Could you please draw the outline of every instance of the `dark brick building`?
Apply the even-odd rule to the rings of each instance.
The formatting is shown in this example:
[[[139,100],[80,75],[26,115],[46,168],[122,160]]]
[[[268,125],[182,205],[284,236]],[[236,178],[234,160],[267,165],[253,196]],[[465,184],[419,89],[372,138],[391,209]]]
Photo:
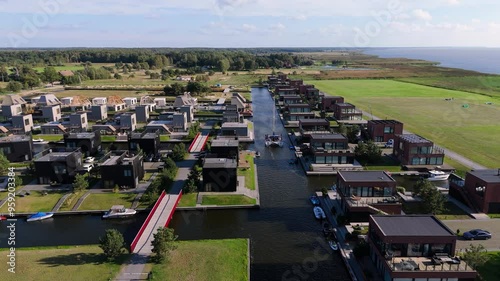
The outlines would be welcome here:
[[[442,165],[444,162],[444,150],[434,145],[433,142],[426,139],[418,135],[412,134],[396,135],[393,152],[403,166],[431,166]]]
[[[114,188],[116,184],[120,187],[136,188],[140,181],[144,176],[143,156],[130,154],[126,151],[122,152],[117,152],[104,161],[100,166],[100,169],[103,188]]]
[[[30,161],[32,158],[33,145],[32,144],[32,139],[30,136],[22,135],[13,135],[9,136],[0,138],[0,150],[10,162],[17,162]]]
[[[403,134],[403,123],[396,120],[369,120],[367,124],[367,129],[371,139],[375,142],[386,142],[390,139],[394,140],[397,135]]]
[[[54,182],[67,184],[68,183],[73,183],[75,175],[82,169],[82,153],[78,150],[70,152],[53,152],[34,160],[35,170],[35,174],[39,184],[48,184]]]
[[[237,166],[238,162],[234,159],[220,158],[205,158],[203,165],[203,172],[202,170],[203,178],[203,191],[208,192],[232,192],[236,191],[237,187]]]
[[[73,149],[80,149],[82,153],[86,156],[94,155],[101,150],[101,134],[97,131],[95,132],[69,133],[64,134],[64,140],[66,148]]]

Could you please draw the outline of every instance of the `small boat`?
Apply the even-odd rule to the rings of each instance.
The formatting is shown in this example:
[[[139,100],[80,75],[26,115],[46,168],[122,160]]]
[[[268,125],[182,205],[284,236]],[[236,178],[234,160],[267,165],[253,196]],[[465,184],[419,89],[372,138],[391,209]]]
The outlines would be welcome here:
[[[44,142],[44,139],[40,138],[36,139],[32,139],[33,142]]]
[[[430,181],[444,181],[448,179],[450,175],[451,174],[446,173],[442,171],[436,170],[432,170],[428,172],[429,174],[429,175],[427,179]]]
[[[257,151],[255,154],[256,157],[260,157],[261,156],[260,152]]]
[[[315,206],[320,204],[319,198],[315,195],[314,195],[310,197],[310,200],[313,205],[315,205]]]
[[[8,220],[7,219],[7,217],[5,216],[0,216],[0,221]]]
[[[329,240],[328,243],[330,247],[333,251],[337,251],[338,249],[338,244],[337,242],[333,240]]]
[[[27,220],[29,222],[34,221],[38,221],[47,219],[52,217],[53,215],[53,213],[38,212],[28,217]]]
[[[137,212],[136,210],[132,209],[125,208],[123,205],[115,205],[111,207],[111,209],[102,216],[103,219],[122,218],[124,218],[132,216],[136,214]]]
[[[318,219],[325,219],[326,217],[326,216],[322,208],[318,206],[315,206],[313,209],[315,217]]]

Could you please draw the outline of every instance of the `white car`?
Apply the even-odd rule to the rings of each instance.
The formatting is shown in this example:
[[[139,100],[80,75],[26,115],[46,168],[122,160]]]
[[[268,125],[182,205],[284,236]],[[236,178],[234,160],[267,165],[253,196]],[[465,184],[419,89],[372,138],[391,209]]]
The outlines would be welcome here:
[[[84,160],[85,163],[91,163],[95,161],[95,158],[93,157],[86,157]]]
[[[88,163],[84,163],[86,164],[83,164],[83,170],[84,170],[88,172],[90,172],[92,169],[93,168],[93,164]]]

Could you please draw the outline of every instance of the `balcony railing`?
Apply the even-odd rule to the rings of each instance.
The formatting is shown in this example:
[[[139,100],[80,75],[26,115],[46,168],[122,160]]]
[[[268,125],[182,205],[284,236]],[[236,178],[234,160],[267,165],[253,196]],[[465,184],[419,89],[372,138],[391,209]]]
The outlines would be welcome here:
[[[475,270],[459,259],[447,256],[439,258],[417,257],[400,257],[390,258],[387,262],[393,271],[442,271],[465,272],[474,272]]]
[[[400,203],[398,199],[394,196],[390,197],[362,197],[352,196],[347,200],[350,205],[350,206],[354,206],[358,207],[371,205],[378,204],[398,204]]]

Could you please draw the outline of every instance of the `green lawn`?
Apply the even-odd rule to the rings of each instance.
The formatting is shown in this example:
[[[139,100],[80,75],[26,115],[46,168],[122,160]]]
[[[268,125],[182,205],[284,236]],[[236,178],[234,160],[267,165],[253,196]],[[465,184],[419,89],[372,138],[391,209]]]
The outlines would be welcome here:
[[[500,272],[500,251],[496,251],[494,252],[488,252],[487,255],[489,256],[489,260],[484,265],[479,267],[478,271],[484,281],[495,281],[499,280]]]
[[[248,271],[249,262],[248,257],[248,239],[225,239],[222,240],[179,241],[177,249],[171,253],[170,261],[166,264],[154,264],[152,269],[153,273],[153,280],[185,280],[208,281],[244,281],[249,280]]]
[[[250,167],[251,168],[238,168],[237,172],[238,176],[244,176],[245,178],[245,187],[252,190],[255,190],[255,171],[254,158],[252,155],[248,154],[245,156],[245,160],[249,163]]]
[[[170,139],[170,135],[160,135],[160,141],[162,142],[169,141]]]
[[[445,202],[445,209],[442,214],[436,215],[437,218],[441,220],[453,220],[472,219],[464,211],[454,204],[450,202]],[[407,214],[422,214],[422,203],[404,203],[403,206],[403,211]]]
[[[59,211],[71,211],[76,204],[78,200],[84,193],[85,192],[75,192],[77,193],[73,193],[69,196],[68,196],[63,204],[60,208]]]
[[[8,252],[4,250],[0,251],[0,262],[5,265],[1,274],[2,280],[17,281],[44,281],[61,280],[86,281],[90,280],[103,281],[111,280],[118,272],[121,264],[129,256],[125,254],[119,258],[117,262],[107,262],[105,258],[102,254],[102,250],[97,245],[83,246],[67,246],[29,249],[17,249],[16,254],[16,271],[14,275],[7,272],[7,256]]]
[[[446,163],[452,166],[456,169],[455,174],[463,178],[465,178],[466,172],[471,170],[470,167],[468,167],[448,157],[445,157],[445,163]]]
[[[121,193],[98,193],[94,194],[91,194],[85,199],[81,205],[78,210],[107,210],[113,205],[123,205],[130,208],[136,195],[137,194],[129,193],[125,194]]]
[[[101,141],[104,142],[114,142],[116,140],[116,136],[114,135],[101,135]]]
[[[58,201],[66,192],[50,192],[46,195],[42,195],[42,193],[38,191],[29,191],[32,194],[21,197],[16,196],[16,200],[15,213],[35,212],[39,212],[41,211],[46,212],[51,211]],[[7,213],[8,209],[7,203],[0,208],[0,213]]]
[[[491,120],[500,120],[500,99],[472,93],[442,89],[419,85],[388,80],[323,80],[321,81],[305,81],[305,83],[312,84],[328,94],[344,96],[347,102],[351,102],[361,109],[370,112],[382,119],[396,119],[404,123],[404,128],[429,139],[440,145],[450,149],[488,167],[500,167],[500,159],[495,156],[500,155],[500,146],[496,143],[500,136],[500,131],[497,124]],[[448,98],[453,98],[452,102],[444,100]],[[485,104],[492,101],[491,105]],[[465,109],[463,105],[469,105]]]
[[[458,90],[494,96],[500,97],[500,76],[469,76],[467,77],[436,77],[414,78],[407,78],[397,79],[400,81],[418,84],[431,86],[440,88]]]
[[[204,195],[202,199],[202,205],[252,205],[256,204],[256,199],[248,197],[244,195]]]
[[[392,158],[388,156],[382,156],[379,162],[377,163],[371,164],[364,167],[368,170],[380,170],[393,172],[397,172],[401,171],[401,167],[399,163]]]
[[[63,135],[61,134],[40,134],[36,135],[33,135],[33,138],[38,139],[43,139],[45,141],[58,141],[63,140]]]
[[[196,205],[198,193],[191,193],[187,194],[183,194],[180,201],[179,202],[178,207],[195,207]]]

